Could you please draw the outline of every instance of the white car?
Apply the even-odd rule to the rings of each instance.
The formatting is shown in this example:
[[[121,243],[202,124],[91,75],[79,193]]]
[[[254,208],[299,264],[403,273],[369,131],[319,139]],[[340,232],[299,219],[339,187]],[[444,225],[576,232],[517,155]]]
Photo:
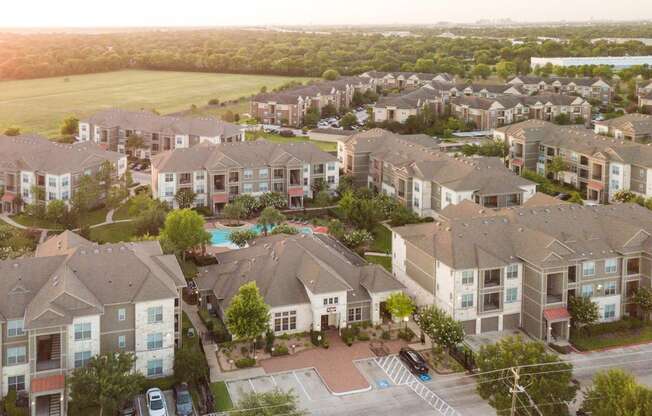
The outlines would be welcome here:
[[[164,394],[160,389],[156,388],[152,388],[146,391],[146,403],[148,411],[148,416],[168,416],[166,403]]]

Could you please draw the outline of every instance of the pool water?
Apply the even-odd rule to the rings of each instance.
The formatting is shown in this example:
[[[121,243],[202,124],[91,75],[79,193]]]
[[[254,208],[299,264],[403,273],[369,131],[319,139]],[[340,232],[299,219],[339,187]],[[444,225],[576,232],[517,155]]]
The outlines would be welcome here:
[[[213,229],[209,231],[211,234],[211,244],[214,246],[236,248],[238,247],[232,244],[229,238],[230,234],[235,231],[248,230],[253,230],[257,234],[261,234],[263,231],[263,226],[259,225],[252,225],[248,227],[239,228],[231,230],[232,229],[223,228]],[[303,234],[311,234],[313,230],[309,227],[299,227],[299,232]]]

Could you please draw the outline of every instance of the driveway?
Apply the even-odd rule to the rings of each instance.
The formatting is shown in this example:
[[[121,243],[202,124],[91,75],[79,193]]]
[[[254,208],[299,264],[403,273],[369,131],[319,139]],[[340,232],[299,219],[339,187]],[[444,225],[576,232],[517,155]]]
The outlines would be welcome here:
[[[328,349],[320,348],[314,348],[300,352],[296,354],[269,359],[259,362],[267,374],[310,368],[315,368],[324,381],[330,391],[336,395],[369,390],[371,386],[355,365],[354,361],[375,356],[369,348],[369,342],[361,342],[355,343],[350,347],[346,345],[336,333],[328,333],[328,338],[330,346]],[[403,340],[385,341],[385,345],[391,354],[395,354],[406,344]]]
[[[175,403],[174,396],[172,390],[167,390],[163,392],[166,400],[167,410],[169,416],[176,415],[175,407]],[[139,409],[139,415],[147,416],[148,414],[145,396],[144,394],[140,394],[137,398]]]

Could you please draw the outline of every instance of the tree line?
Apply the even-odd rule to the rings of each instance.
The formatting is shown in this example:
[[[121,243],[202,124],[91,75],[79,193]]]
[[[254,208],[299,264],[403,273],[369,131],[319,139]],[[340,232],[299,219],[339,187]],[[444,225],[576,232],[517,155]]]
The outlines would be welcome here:
[[[351,32],[334,32],[328,35],[238,30],[150,31],[123,33],[85,34],[30,34],[0,33],[0,79],[26,79],[102,72],[133,68],[138,69],[302,76],[319,76],[331,68],[343,75],[358,74],[369,70],[392,71],[447,72],[462,76],[486,74],[487,66],[491,67],[504,61],[513,63],[518,73],[530,73],[529,61],[531,56],[607,56],[652,54],[652,47],[635,40],[621,44],[599,41],[592,44],[578,27],[575,37],[566,42],[547,40],[542,43],[527,37],[522,44],[513,45],[509,39],[491,38],[445,38],[432,31],[424,32],[420,37],[397,38]]]

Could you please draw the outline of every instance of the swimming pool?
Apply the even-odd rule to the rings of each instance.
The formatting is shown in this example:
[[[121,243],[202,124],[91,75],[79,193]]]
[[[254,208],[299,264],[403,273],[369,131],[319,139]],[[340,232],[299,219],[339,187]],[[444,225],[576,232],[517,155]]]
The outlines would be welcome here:
[[[221,247],[228,247],[234,249],[239,248],[231,242],[229,238],[230,234],[235,231],[247,230],[251,230],[260,235],[263,231],[263,227],[259,225],[252,225],[248,227],[243,227],[232,230],[227,228],[217,228],[208,231],[211,233],[211,245]],[[300,227],[298,229],[300,233],[305,234],[312,234],[312,229],[309,227]]]

